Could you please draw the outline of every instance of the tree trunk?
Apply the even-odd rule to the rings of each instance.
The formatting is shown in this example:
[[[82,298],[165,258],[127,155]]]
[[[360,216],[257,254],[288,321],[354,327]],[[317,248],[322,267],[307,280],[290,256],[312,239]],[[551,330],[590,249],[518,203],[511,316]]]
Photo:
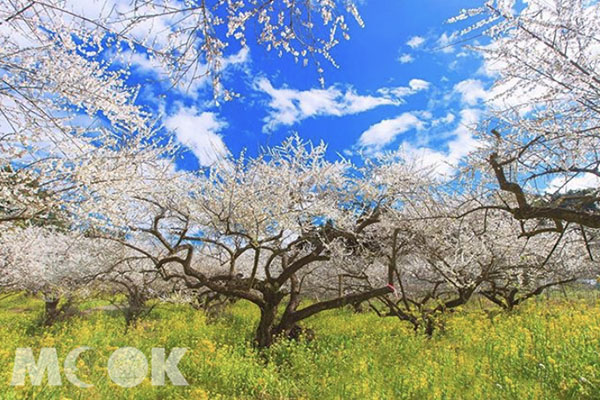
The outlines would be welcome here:
[[[256,332],[255,339],[255,343],[256,347],[260,348],[264,348],[268,347],[273,343],[275,334],[274,330],[275,320],[277,312],[277,304],[268,304],[261,308],[261,315],[259,323]]]
[[[124,314],[126,325],[126,332],[130,326],[135,327],[139,318],[141,317],[145,310],[145,301],[137,296],[130,296],[128,299],[128,307],[124,310]]]
[[[511,312],[515,309],[514,308],[517,303],[512,299],[507,299],[506,302],[505,307],[505,311],[510,312]]]
[[[45,326],[49,326],[53,325],[57,318],[60,312],[58,305],[61,298],[46,298],[45,301],[45,309],[43,325]]]
[[[425,334],[429,340],[430,339],[434,336],[433,335],[435,328],[435,324],[434,317],[429,316],[425,316],[424,318],[425,330]]]

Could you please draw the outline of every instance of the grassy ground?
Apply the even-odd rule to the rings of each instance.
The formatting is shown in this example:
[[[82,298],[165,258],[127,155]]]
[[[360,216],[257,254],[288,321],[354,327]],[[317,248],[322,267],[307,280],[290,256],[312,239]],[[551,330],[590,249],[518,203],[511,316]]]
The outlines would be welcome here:
[[[122,317],[114,312],[98,311],[63,322],[43,331],[35,327],[42,305],[39,301],[19,295],[0,302],[0,399],[11,399],[299,399],[523,399],[600,398],[600,313],[598,300],[589,297],[538,299],[509,314],[487,312],[475,304],[448,317],[445,331],[430,339],[415,334],[405,325],[391,318],[381,319],[370,313],[355,314],[348,310],[331,311],[310,319],[304,324],[316,330],[316,339],[310,343],[282,342],[261,354],[249,346],[257,314],[250,304],[238,303],[217,320],[208,321],[202,313],[183,306],[160,305],[139,326],[124,334]],[[148,379],[135,388],[125,389],[110,382],[106,369],[108,357],[117,347],[134,346],[149,355],[152,347],[188,347],[189,351],[180,362],[179,368],[190,384],[186,387],[165,386],[153,387]],[[76,346],[88,346],[95,349],[83,354],[78,364],[78,375],[84,381],[95,384],[92,388],[80,389],[63,380],[64,386],[9,387],[16,347],[32,347],[36,356],[41,347],[57,347],[60,362]],[[92,308],[108,303],[98,301],[81,304],[82,308]]]

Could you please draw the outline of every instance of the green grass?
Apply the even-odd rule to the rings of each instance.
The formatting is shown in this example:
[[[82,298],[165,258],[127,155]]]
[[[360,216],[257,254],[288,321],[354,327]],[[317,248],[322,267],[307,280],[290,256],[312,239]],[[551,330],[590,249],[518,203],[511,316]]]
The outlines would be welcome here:
[[[445,332],[439,332],[431,339],[413,333],[408,326],[392,318],[381,319],[371,313],[355,314],[346,309],[324,313],[306,321],[304,325],[316,330],[316,339],[310,343],[283,341],[261,353],[249,346],[258,313],[252,305],[240,301],[219,318],[208,321],[203,314],[188,307],[165,304],[159,306],[135,328],[124,334],[122,317],[114,312],[98,311],[60,323],[44,330],[34,325],[42,309],[41,301],[21,295],[0,301],[0,399],[11,399],[300,399],[525,399],[600,398],[600,311],[595,298],[541,298],[524,305],[511,314],[488,313],[475,303],[445,318]],[[152,347],[189,347],[179,366],[190,385],[186,387],[152,387],[149,378],[135,388],[125,389],[110,382],[105,365],[112,351],[124,346],[134,346],[149,355]],[[82,380],[94,384],[92,388],[80,389],[67,382],[63,375],[63,386],[10,387],[15,348],[32,347],[36,356],[41,347],[57,347],[60,362],[77,345],[95,348],[80,358],[78,375]],[[103,300],[83,303],[81,308],[92,308],[109,303]]]

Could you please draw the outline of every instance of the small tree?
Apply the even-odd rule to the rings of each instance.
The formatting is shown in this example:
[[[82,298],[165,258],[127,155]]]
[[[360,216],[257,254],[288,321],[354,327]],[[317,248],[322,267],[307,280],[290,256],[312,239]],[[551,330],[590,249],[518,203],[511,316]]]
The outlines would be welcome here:
[[[590,260],[580,232],[576,230],[569,230],[560,238],[540,234],[532,238],[522,238],[518,240],[510,240],[515,227],[506,226],[502,232],[497,234],[499,240],[503,241],[503,246],[493,246],[497,265],[494,269],[494,273],[490,275],[480,289],[479,293],[495,304],[505,310],[510,311],[520,304],[541,294],[547,290],[576,281],[578,279],[593,277],[593,264]]]
[[[24,228],[14,228],[3,231],[0,237],[0,250],[2,257],[3,284],[14,290],[22,290],[35,294],[42,294],[45,304],[43,325],[51,325],[69,311],[74,293],[85,291],[89,284],[89,277],[97,274],[105,265],[109,265],[114,254],[106,252],[105,248],[75,232],[61,232],[55,229],[32,226]],[[59,304],[62,298],[66,298],[66,302],[59,308]]]
[[[167,284],[162,280],[150,261],[144,257],[140,257],[129,249],[123,248],[123,257],[111,266],[90,278],[99,283],[100,290],[113,294],[125,294],[126,304],[112,303],[123,315],[125,322],[125,332],[132,326],[136,326],[138,321],[144,318],[153,310],[157,303],[149,306],[148,302],[175,291],[177,287]],[[116,243],[104,242],[114,248]]]
[[[379,298],[388,311],[383,315],[376,306],[371,307],[381,315],[393,316],[411,323],[415,331],[422,330],[430,337],[438,323],[437,317],[446,312],[466,304],[475,295],[481,294],[507,310],[549,288],[589,276],[589,263],[584,260],[586,252],[581,240],[576,240],[578,232],[570,231],[566,237],[555,238],[552,233],[516,238],[514,233],[519,227],[519,223],[502,210],[482,210],[474,212],[473,198],[480,200],[478,190],[471,192],[465,189],[439,185],[429,188],[417,198],[421,201],[404,202],[401,207],[393,203],[383,210],[380,217],[382,227],[372,232],[373,241],[379,244],[379,263],[388,267],[396,295]],[[366,282],[371,282],[380,274],[366,271]]]

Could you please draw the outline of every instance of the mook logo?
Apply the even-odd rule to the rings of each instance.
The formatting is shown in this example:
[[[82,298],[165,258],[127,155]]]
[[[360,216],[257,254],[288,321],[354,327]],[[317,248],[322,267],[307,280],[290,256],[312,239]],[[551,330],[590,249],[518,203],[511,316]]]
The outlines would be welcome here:
[[[140,384],[148,375],[149,369],[151,373],[151,382],[153,386],[164,386],[167,376],[173,386],[187,386],[188,383],[178,368],[178,363],[187,351],[187,348],[173,348],[167,357],[165,348],[153,348],[151,352],[151,361],[150,366],[146,354],[133,347],[123,347],[114,351],[109,358],[106,366],[109,377],[116,384],[122,387],[131,388]],[[31,348],[20,348],[16,349],[11,386],[25,386],[28,375],[32,386],[38,386],[42,384],[43,379],[47,374],[47,384],[51,386],[61,386],[63,382],[56,348],[41,348],[37,362]],[[63,366],[64,377],[72,384],[81,388],[91,388],[93,384],[82,381],[77,375],[77,361],[81,354],[94,349],[87,347],[76,347],[66,356]]]

